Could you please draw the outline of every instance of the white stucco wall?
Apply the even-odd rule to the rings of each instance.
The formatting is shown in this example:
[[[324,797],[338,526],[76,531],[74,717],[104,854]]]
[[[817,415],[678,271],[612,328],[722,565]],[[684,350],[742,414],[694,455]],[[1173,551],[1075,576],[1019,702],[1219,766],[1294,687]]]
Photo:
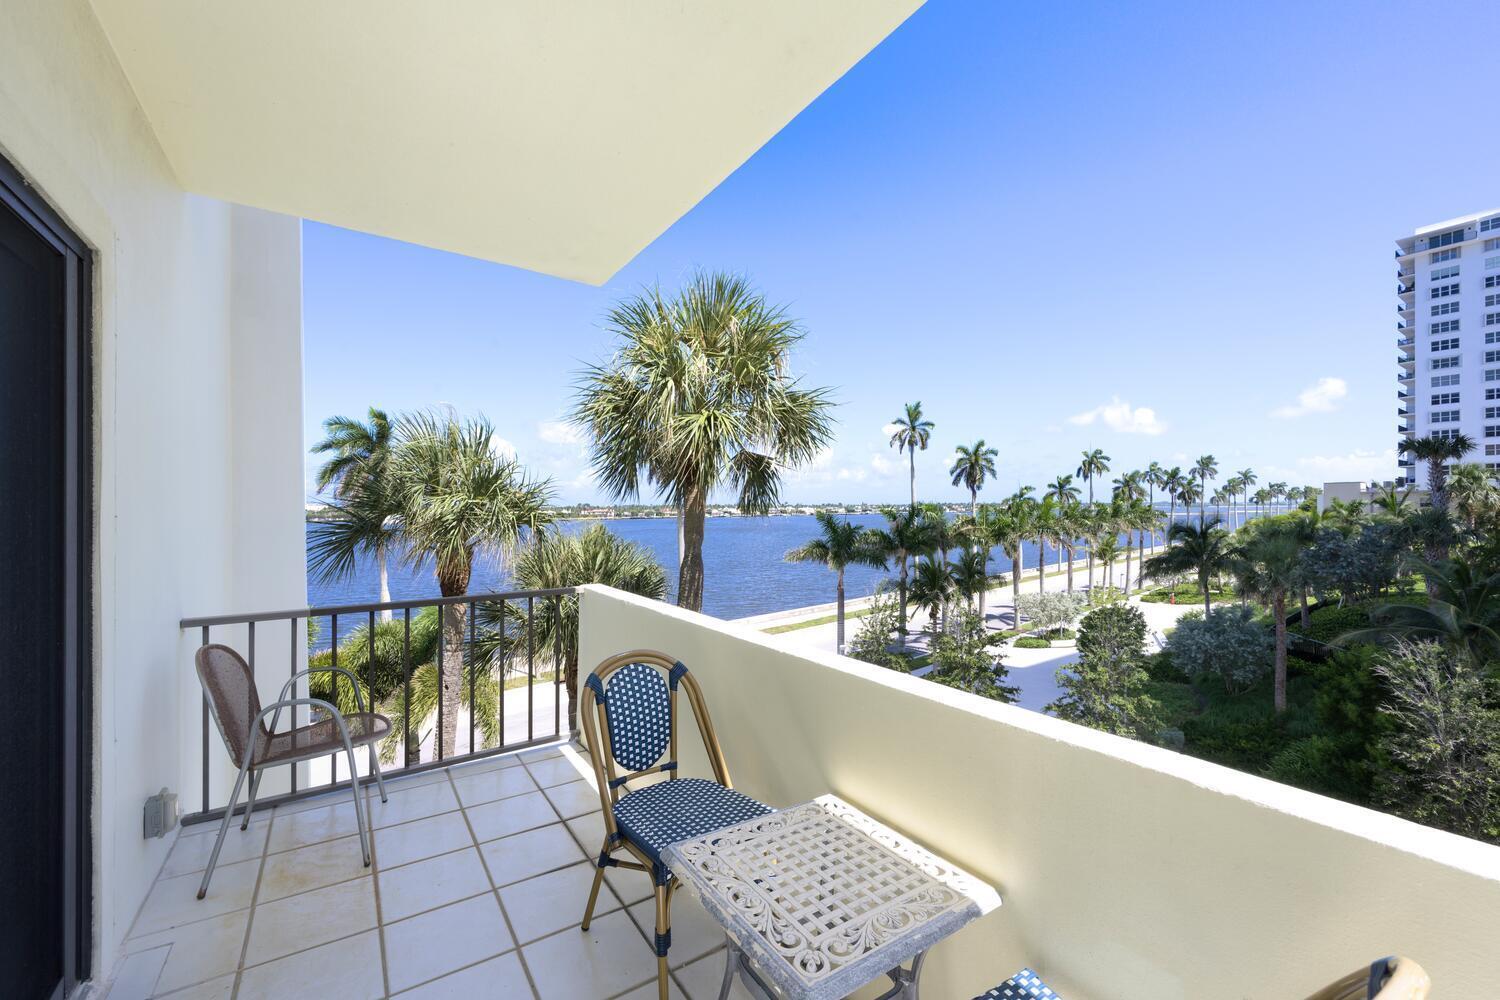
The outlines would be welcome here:
[[[833,791],[999,887],[1005,905],[936,948],[923,973],[923,994],[942,998],[974,996],[1029,963],[1070,1000],[1282,1000],[1308,995],[1326,982],[1386,954],[1405,953],[1429,969],[1438,997],[1495,997],[1495,929],[1500,926],[1500,849],[1133,741],[1118,738],[830,654],[792,652],[751,629],[610,590],[590,586],[581,598],[581,664],[584,670],[623,650],[655,647],[683,661],[701,682],[736,787],[775,806],[789,806]],[[679,740],[685,774],[709,774],[697,736],[685,727]]]
[[[295,220],[242,216],[226,204],[181,191],[87,4],[79,0],[8,0],[0,6],[0,153],[16,165],[95,251],[94,298],[97,524],[95,582],[95,974],[104,976],[170,841],[145,841],[140,830],[142,800],[163,785],[176,788],[191,808],[197,788],[183,787],[184,745],[196,746],[197,696],[183,682],[179,617],[221,611],[246,598],[293,606],[305,602],[301,521],[300,290],[286,284],[300,269],[300,230]],[[250,406],[259,391],[276,391],[275,405]],[[253,476],[243,457],[261,466]]]

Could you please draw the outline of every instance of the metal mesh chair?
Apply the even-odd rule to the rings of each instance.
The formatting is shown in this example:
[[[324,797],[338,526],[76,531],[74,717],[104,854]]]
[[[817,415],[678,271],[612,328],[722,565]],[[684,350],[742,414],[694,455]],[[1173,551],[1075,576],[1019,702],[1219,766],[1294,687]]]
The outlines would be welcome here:
[[[655,947],[658,963],[659,997],[667,1000],[671,897],[678,884],[661,858],[661,851],[671,843],[705,834],[774,811],[769,807],[733,789],[700,687],[683,664],[657,651],[637,650],[607,659],[588,676],[581,692],[580,714],[601,799],[606,836],[595,864],[597,868],[580,929],[588,930],[606,867],[619,866],[650,874],[655,898]],[[714,774],[714,780],[678,776],[677,701],[679,688],[686,692]],[[630,790],[626,783],[655,774],[666,774],[667,780]],[[612,855],[623,850],[635,860],[619,860]]]
[[[1404,957],[1393,956],[1380,959],[1368,966],[1358,969],[1311,995],[1307,1000],[1424,1000],[1428,997],[1431,986],[1429,977],[1417,963]]]
[[[375,744],[392,730],[387,717],[366,711],[360,686],[353,673],[338,667],[314,667],[294,674],[283,687],[276,703],[261,706],[252,671],[242,657],[232,648],[218,643],[200,646],[195,656],[196,670],[214,720],[232,762],[239,770],[197,897],[204,899],[247,775],[252,775],[241,830],[247,829],[264,769],[276,765],[291,764],[344,750],[347,755],[364,865],[371,863],[364,813],[360,803],[353,746],[368,745],[370,764],[384,802],[387,798]],[[317,672],[332,672],[346,677],[353,686],[358,712],[345,714],[321,698],[288,698],[298,680]],[[327,717],[279,734],[276,729],[282,710],[304,705],[324,711]]]

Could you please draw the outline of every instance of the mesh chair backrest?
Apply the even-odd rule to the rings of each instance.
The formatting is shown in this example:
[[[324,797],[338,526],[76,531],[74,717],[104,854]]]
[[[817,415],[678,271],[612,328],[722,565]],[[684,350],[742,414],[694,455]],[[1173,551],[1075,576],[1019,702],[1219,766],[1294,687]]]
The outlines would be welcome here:
[[[242,764],[252,725],[262,710],[253,676],[247,663],[234,649],[218,643],[201,646],[195,656],[196,671],[206,695],[213,718],[233,763],[237,767]],[[265,729],[263,722],[260,727],[264,737]]]
[[[611,750],[616,763],[628,772],[640,771],[655,764],[667,750],[670,743],[672,722],[670,697],[667,685],[658,671],[642,663],[628,663],[613,674],[607,683],[605,700]]]

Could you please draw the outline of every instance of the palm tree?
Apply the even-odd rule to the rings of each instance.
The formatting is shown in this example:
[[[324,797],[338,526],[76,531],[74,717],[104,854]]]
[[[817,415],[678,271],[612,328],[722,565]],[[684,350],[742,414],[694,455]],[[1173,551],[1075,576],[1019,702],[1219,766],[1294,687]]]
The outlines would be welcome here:
[[[1145,472],[1144,480],[1148,488],[1148,501],[1153,509],[1155,505],[1154,494],[1155,489],[1166,486],[1167,470],[1156,461],[1152,461]],[[1156,537],[1154,532],[1151,539],[1152,548],[1156,547]]]
[[[1175,508],[1184,486],[1187,481],[1180,467],[1174,467],[1164,474],[1162,485],[1168,494],[1170,502],[1170,508],[1167,529],[1167,536],[1163,541],[1169,544],[1171,527],[1176,523],[1175,516]]]
[[[930,537],[919,509],[914,506],[903,508],[887,508],[882,511],[887,523],[885,530],[875,529],[872,542],[885,558],[895,560],[899,569],[898,585],[901,611],[900,638],[904,650],[908,633],[909,572],[911,560],[931,549]]]
[[[912,582],[912,601],[917,607],[927,610],[929,617],[929,628],[934,634],[941,629],[943,610],[953,595],[954,583],[951,568],[947,563],[927,555],[918,560]]]
[[[934,503],[925,503],[919,508],[921,518],[930,548],[935,549],[940,553],[942,560],[946,563],[949,550],[957,546],[959,538],[952,522],[948,519],[947,512],[942,505]]]
[[[481,418],[460,423],[456,418],[420,413],[403,417],[397,427],[398,445],[391,462],[400,508],[408,559],[415,565],[431,557],[441,595],[449,598],[467,593],[475,556],[483,549],[495,549],[517,543],[526,532],[534,532],[550,522],[551,483],[528,479],[515,461],[499,455],[492,426]],[[442,621],[443,658],[440,667],[440,719],[438,749],[442,758],[453,754],[464,665],[465,627],[469,608],[461,602],[443,606]]]
[[[1494,506],[1498,493],[1490,478],[1490,473],[1482,464],[1474,463],[1456,464],[1452,469],[1446,488],[1451,504],[1460,520],[1471,532],[1477,529],[1480,515],[1487,509]]]
[[[1088,486],[1088,501],[1091,505],[1094,501],[1094,480],[1108,472],[1110,457],[1104,454],[1101,449],[1096,448],[1082,453],[1082,459],[1076,473],[1080,478],[1084,479]]]
[[[1146,560],[1142,575],[1152,578],[1174,577],[1189,572],[1196,574],[1203,596],[1206,616],[1211,610],[1210,578],[1229,569],[1232,563],[1232,552],[1227,533],[1219,527],[1217,522],[1211,522],[1201,530],[1187,523],[1173,524],[1168,532],[1168,549]]]
[[[1085,532],[1087,527],[1083,506],[1075,501],[1059,506],[1055,538],[1059,547],[1059,562],[1063,557],[1062,553],[1066,553],[1066,587],[1069,594],[1074,592],[1074,577],[1075,547],[1078,540]]]
[[[703,544],[709,495],[723,486],[736,491],[740,510],[763,513],[777,502],[782,469],[810,462],[831,438],[830,401],[825,389],[805,389],[790,373],[790,356],[804,332],[780,307],[774,307],[741,276],[700,272],[671,300],[655,288],[615,305],[606,321],[621,343],[611,361],[587,368],[580,377],[572,420],[590,433],[593,467],[603,488],[616,498],[638,497],[643,479],[677,506],[680,518],[678,604],[693,611],[702,608],[704,581]]]
[[[1249,489],[1257,483],[1258,479],[1253,469],[1248,467],[1239,471],[1236,476],[1239,482],[1239,489],[1245,500],[1245,508],[1242,523],[1249,523]]]
[[[1098,557],[1104,567],[1105,578],[1107,587],[1113,587],[1113,578],[1114,564],[1119,555],[1119,545],[1118,536],[1113,534],[1103,534],[1095,545]]]
[[[1374,509],[1399,518],[1406,510],[1409,499],[1416,487],[1407,487],[1403,490],[1393,483],[1377,489],[1376,493],[1369,505]],[[1330,512],[1334,509],[1334,505],[1343,503],[1356,505],[1361,515],[1364,513],[1363,506],[1356,501],[1343,502],[1335,499],[1329,501],[1328,508]]]
[[[1280,505],[1286,496],[1287,484],[1283,482],[1272,482],[1268,487],[1273,505]]]
[[[1073,484],[1073,475],[1059,475],[1048,488],[1050,495],[1057,505],[1051,527],[1053,532],[1048,540],[1053,541],[1057,554],[1059,572],[1061,572],[1064,547],[1068,554],[1068,592],[1072,593],[1072,537],[1069,533],[1076,528],[1070,509],[1075,506],[1081,491]]]
[[[1189,518],[1192,505],[1201,501],[1203,494],[1198,483],[1191,479],[1184,477],[1178,494],[1178,498],[1184,506],[1185,518]],[[1202,516],[1200,507],[1200,520]],[[1200,529],[1203,527],[1200,522]]]
[[[1371,628],[1340,637],[1339,643],[1398,639],[1443,641],[1463,653],[1474,665],[1488,665],[1491,672],[1497,672],[1493,665],[1500,657],[1500,573],[1485,574],[1467,562],[1457,560],[1434,563],[1412,559],[1410,567],[1421,572],[1427,582],[1427,605],[1395,604],[1378,607],[1371,614]]]
[[[971,500],[970,516],[974,518],[977,508],[977,494],[982,487],[987,477],[997,475],[994,459],[998,454],[997,448],[986,448],[984,439],[978,439],[972,447],[957,446],[955,460],[949,471],[954,486],[962,485],[970,492]]]
[[[648,548],[622,539],[597,523],[579,534],[552,530],[539,532],[518,552],[513,569],[516,585],[525,590],[543,590],[600,584],[657,600],[665,598],[666,580],[665,571]],[[577,732],[578,656],[578,598],[576,594],[549,600],[543,599],[535,606],[531,624],[536,653],[562,663],[568,702],[569,732]],[[501,624],[494,605],[479,605],[479,625],[492,634]],[[514,604],[506,606],[524,621],[526,611]]]
[[[890,439],[890,445],[898,448],[898,453],[903,450],[909,452],[911,504],[915,508],[915,453],[918,449],[925,450],[928,445],[931,432],[935,425],[930,421],[924,419],[921,402],[906,403],[904,416],[898,418],[892,423],[896,429]]]
[[[1192,474],[1199,478],[1200,491],[1198,497],[1200,506],[1199,517],[1199,524],[1200,532],[1204,527],[1205,513],[1204,502],[1207,495],[1207,480],[1216,475],[1218,471],[1216,459],[1210,453],[1199,457],[1192,470]]]
[[[1118,530],[1123,529],[1126,533],[1126,552],[1127,562],[1124,592],[1128,595],[1130,575],[1130,533],[1142,520],[1135,508],[1139,506],[1145,492],[1142,483],[1144,473],[1137,471],[1131,471],[1117,478],[1114,483],[1113,497],[1126,501],[1125,516],[1119,518]]]
[[[845,649],[845,570],[850,565],[866,565],[884,570],[886,566],[880,547],[881,540],[866,530],[845,519],[839,519],[827,511],[819,510],[814,514],[823,535],[785,553],[785,560],[789,562],[821,562],[837,574],[837,652],[842,655]]]
[[[1273,519],[1262,522],[1234,552],[1231,564],[1237,587],[1242,593],[1269,605],[1273,613],[1275,633],[1274,683],[1274,708],[1277,713],[1285,712],[1287,705],[1287,677],[1286,608],[1288,594],[1300,588],[1304,582],[1302,556],[1306,542],[1302,529],[1290,520]]]
[[[971,547],[966,549],[952,566],[952,576],[956,592],[975,603],[982,622],[984,615],[985,592],[988,586],[987,561],[986,553],[982,548]]]
[[[1055,536],[1058,513],[1057,501],[1050,495],[1044,495],[1040,501],[1033,501],[1030,526],[1038,545],[1038,576],[1039,592],[1045,592],[1045,560],[1046,544]]]
[[[369,407],[367,424],[350,417],[334,416],[324,420],[325,437],[312,448],[313,453],[332,455],[317,472],[318,492],[334,487],[333,520],[341,523],[327,531],[315,528],[315,570],[324,581],[352,575],[356,567],[355,555],[364,550],[375,556],[378,571],[380,603],[390,603],[388,556],[399,534],[389,523],[398,515],[389,481],[389,467],[392,448],[392,424],[384,409]],[[381,611],[381,618],[389,620],[391,611]]]
[[[1023,492],[1019,492],[1003,503],[988,528],[989,542],[1003,550],[1011,561],[1012,594],[1013,602],[1020,591],[1020,582],[1024,567],[1024,543],[1035,535],[1032,520],[1034,516],[1035,501]],[[1015,624],[1019,624],[1018,613]]]

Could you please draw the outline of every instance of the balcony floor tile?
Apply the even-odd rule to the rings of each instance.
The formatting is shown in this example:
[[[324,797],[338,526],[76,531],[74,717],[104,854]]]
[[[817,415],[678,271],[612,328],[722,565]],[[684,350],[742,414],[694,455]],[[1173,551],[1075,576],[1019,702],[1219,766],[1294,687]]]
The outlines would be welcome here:
[[[342,1000],[376,1000],[386,995],[382,966],[381,949],[378,931],[371,930],[356,936],[324,945],[245,970],[236,995],[243,997],[338,997]]]
[[[394,992],[404,990],[514,949],[515,944],[493,893],[487,893],[387,925],[383,928],[390,989]]]
[[[509,952],[399,994],[402,1000],[473,1000],[480,997],[532,997],[531,988],[517,953]]]

